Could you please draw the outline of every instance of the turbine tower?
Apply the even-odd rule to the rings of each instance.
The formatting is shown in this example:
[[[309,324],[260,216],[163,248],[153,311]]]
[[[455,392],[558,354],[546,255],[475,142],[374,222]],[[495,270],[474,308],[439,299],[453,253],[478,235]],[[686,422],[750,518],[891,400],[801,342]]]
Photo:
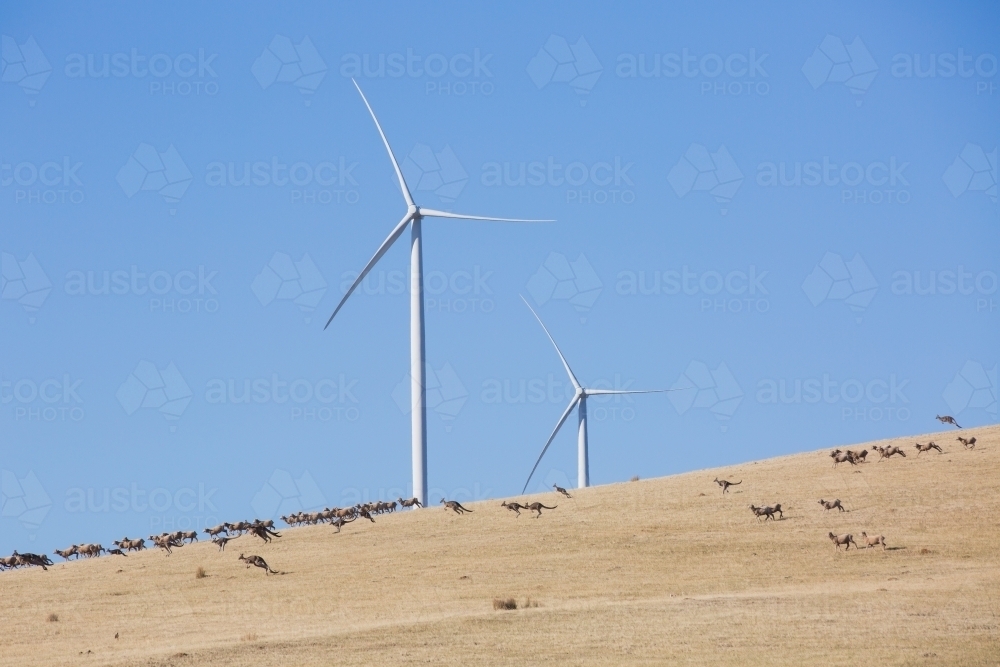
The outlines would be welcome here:
[[[578,405],[578,488],[589,487],[589,464],[587,418],[587,397],[599,395],[617,395],[655,393],[673,391],[673,389],[643,390],[623,390],[588,388],[581,385],[553,338],[538,315],[522,295],[523,300],[542,327],[555,349],[574,388],[574,395],[545,444],[522,490],[524,494],[532,477],[550,445],[564,423],[574,408]]]
[[[323,329],[328,327],[349,297],[381,258],[409,226],[411,234],[410,252],[410,336],[411,416],[411,433],[413,492],[423,505],[427,506],[426,394],[422,246],[422,220],[428,217],[469,220],[508,222],[552,222],[552,220],[532,220],[489,217],[460,214],[420,207],[414,201],[384,132],[369,103],[357,83],[352,79],[374,122],[392,163],[407,209],[405,215],[393,229],[344,295]]]

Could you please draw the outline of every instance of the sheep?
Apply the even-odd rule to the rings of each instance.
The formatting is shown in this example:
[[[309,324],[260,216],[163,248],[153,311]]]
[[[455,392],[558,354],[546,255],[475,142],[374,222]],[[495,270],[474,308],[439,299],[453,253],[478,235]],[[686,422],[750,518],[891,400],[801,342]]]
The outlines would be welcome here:
[[[846,452],[840,452],[834,455],[833,454],[834,464],[835,469],[839,463],[847,462],[852,465],[856,465],[856,461],[852,455]]]
[[[397,499],[400,505],[400,506],[409,508],[410,507],[423,507],[423,506],[418,498],[415,497],[408,500],[405,500],[401,498]]]
[[[839,545],[846,545],[845,551],[850,549],[850,544],[854,544],[857,550],[859,548],[852,535],[848,534],[840,535],[838,536],[831,532],[829,532],[829,539],[833,542],[835,549],[839,551]]]
[[[839,499],[832,501],[826,501],[820,498],[819,502],[824,508],[826,510],[830,510],[836,508],[841,512],[847,511],[842,505]]]
[[[883,458],[888,459],[897,454],[905,458],[906,456],[905,452],[898,446],[891,446],[886,448],[880,447],[874,448],[880,453],[879,463]]]
[[[768,519],[774,520],[774,513],[778,513],[783,519],[783,514],[780,503],[776,503],[773,507],[769,506],[757,507],[751,504],[749,507],[758,519],[762,516],[764,516],[765,523]]]
[[[67,549],[63,550],[56,550],[53,552],[54,554],[62,557],[66,560],[70,560],[70,556],[75,555],[79,556],[78,551],[77,545],[73,545]]]
[[[924,445],[917,443],[916,442],[915,446],[918,451],[918,456],[922,453],[933,449],[937,450],[939,453],[943,453],[940,447],[932,441]]]
[[[883,552],[886,548],[886,544],[885,537],[881,535],[873,536],[869,537],[865,531],[861,533],[866,543],[866,549],[874,547],[878,545],[882,546]]]

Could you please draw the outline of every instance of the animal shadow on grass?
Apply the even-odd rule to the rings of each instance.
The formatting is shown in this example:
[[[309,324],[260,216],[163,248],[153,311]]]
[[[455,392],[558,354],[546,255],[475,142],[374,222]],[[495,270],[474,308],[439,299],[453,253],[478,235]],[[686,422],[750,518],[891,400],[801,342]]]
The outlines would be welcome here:
[[[887,547],[886,550],[887,551],[905,550],[908,548],[904,546],[895,546],[893,547]]]

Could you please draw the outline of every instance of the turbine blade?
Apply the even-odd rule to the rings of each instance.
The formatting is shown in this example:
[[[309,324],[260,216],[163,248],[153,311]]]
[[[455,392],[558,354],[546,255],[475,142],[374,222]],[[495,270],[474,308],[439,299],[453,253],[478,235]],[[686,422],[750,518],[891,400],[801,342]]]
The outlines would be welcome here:
[[[405,200],[408,206],[413,206],[414,202],[408,188],[396,159],[378,120],[372,108],[357,82],[352,77],[352,81],[360,94],[374,121],[391,160]]]
[[[517,219],[490,217],[459,214],[420,207],[421,216],[428,217],[434,217],[455,219],[491,221],[506,222],[532,223],[547,222],[555,222],[555,220],[547,219]]]
[[[553,440],[573,409],[580,400],[580,396],[578,395],[573,398],[563,414],[557,423],[553,431],[546,442],[522,490],[523,495],[533,475]]]
[[[336,315],[353,292],[383,255],[384,255],[405,229],[408,223],[411,221],[412,215],[408,212],[381,245],[375,254],[367,264],[345,294],[324,327],[324,330],[328,327]]]
[[[521,295],[522,299],[538,321],[555,348],[571,381],[576,389],[580,389],[582,385],[579,382],[568,365],[568,363],[558,347],[558,346],[540,318],[524,297]]]
[[[586,392],[589,395],[608,395],[631,394],[657,393],[674,391],[678,391],[681,389],[667,389],[645,390],[622,390],[600,389],[587,389]]]

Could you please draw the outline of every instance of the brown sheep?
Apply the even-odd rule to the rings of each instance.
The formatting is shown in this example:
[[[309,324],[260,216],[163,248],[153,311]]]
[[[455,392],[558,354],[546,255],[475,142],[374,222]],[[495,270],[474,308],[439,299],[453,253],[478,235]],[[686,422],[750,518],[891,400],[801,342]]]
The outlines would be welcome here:
[[[839,499],[832,501],[826,501],[820,498],[819,504],[823,505],[825,510],[830,510],[836,508],[841,512],[847,511],[842,505]]]
[[[875,535],[869,537],[865,531],[861,533],[866,543],[866,549],[874,547],[878,545],[882,546],[883,552],[886,548],[886,544],[885,537],[881,535],[873,536]]]
[[[915,446],[918,451],[918,456],[922,453],[928,451],[932,449],[936,450],[940,453],[944,453],[943,452],[940,447],[932,441],[924,445],[917,443],[916,442]]]
[[[833,542],[835,549],[839,551],[839,545],[846,545],[845,551],[850,549],[850,544],[854,544],[857,550],[859,548],[852,535],[848,534],[840,535],[838,536],[831,532],[829,534],[829,539]]]

